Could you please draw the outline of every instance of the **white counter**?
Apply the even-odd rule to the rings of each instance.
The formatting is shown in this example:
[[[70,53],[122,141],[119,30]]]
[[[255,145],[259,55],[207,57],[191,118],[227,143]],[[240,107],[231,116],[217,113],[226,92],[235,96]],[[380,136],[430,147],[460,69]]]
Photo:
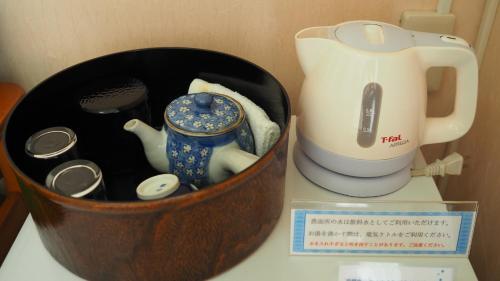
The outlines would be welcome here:
[[[376,257],[354,256],[289,256],[290,222],[290,202],[295,199],[321,201],[353,201],[352,197],[343,196],[326,190],[311,183],[300,174],[293,163],[292,154],[293,146],[296,140],[295,133],[295,120],[293,117],[290,132],[284,210],[276,227],[269,237],[259,249],[240,264],[213,279],[218,281],[231,280],[285,280],[289,281],[298,280],[337,280],[339,265],[361,262],[394,262],[408,265],[438,267],[450,267],[455,270],[455,281],[470,281],[477,280],[468,258],[416,257]],[[82,280],[57,263],[44,248],[32,219],[29,215],[18,236],[0,269],[0,280],[31,281],[59,281]],[[377,198],[377,200],[412,201],[438,201],[442,199],[432,178],[420,177],[412,179],[408,185],[396,192],[386,196]],[[416,160],[416,165],[423,166],[424,160],[420,152]],[[362,202],[366,199],[355,199]]]

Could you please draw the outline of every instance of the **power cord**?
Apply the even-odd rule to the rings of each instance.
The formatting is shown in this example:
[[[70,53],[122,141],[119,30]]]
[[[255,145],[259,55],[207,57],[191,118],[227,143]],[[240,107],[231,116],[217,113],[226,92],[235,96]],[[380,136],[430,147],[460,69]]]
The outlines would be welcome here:
[[[446,175],[457,175],[461,174],[464,161],[463,156],[455,152],[454,152],[442,160],[438,159],[434,162],[421,169],[415,169],[411,171],[412,176],[435,176],[439,175],[443,177]]]

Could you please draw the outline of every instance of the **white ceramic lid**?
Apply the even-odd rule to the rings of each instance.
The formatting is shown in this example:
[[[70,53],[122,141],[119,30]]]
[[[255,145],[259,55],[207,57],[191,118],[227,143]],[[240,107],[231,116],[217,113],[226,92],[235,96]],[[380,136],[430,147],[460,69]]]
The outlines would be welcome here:
[[[140,183],[136,190],[137,195],[140,199],[145,200],[151,200],[164,198],[173,193],[179,188],[180,184],[179,180],[177,176],[172,174],[163,174],[154,176],[147,179]]]

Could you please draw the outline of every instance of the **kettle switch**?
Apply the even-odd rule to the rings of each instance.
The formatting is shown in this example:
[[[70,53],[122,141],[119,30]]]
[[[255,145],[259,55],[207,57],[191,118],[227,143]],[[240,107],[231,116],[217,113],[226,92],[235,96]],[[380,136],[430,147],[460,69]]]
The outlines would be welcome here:
[[[441,35],[440,37],[443,42],[448,43],[461,45],[465,47],[469,48],[470,46],[468,42],[461,38],[449,35]]]
[[[375,45],[379,45],[384,43],[384,34],[382,26],[377,24],[365,24],[364,27],[364,31],[365,39],[371,44]]]
[[[382,96],[382,87],[378,84],[373,82],[368,84],[364,87],[363,91],[360,115],[359,123],[358,128],[357,143],[362,147],[366,148],[370,147],[375,143],[377,134],[378,123],[379,119]]]

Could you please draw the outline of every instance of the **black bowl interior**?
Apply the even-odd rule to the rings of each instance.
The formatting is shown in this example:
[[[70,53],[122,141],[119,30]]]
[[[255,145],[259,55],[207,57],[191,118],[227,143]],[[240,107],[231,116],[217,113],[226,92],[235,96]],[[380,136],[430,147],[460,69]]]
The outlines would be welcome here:
[[[121,76],[135,77],[145,83],[149,90],[148,99],[151,115],[151,125],[157,128],[162,126],[164,108],[169,102],[179,96],[187,94],[189,85],[194,78],[200,78],[209,82],[221,84],[246,96],[266,111],[272,120],[278,123],[282,130],[286,127],[290,112],[289,102],[285,90],[274,77],[261,68],[247,61],[226,54],[205,50],[182,48],[154,48],[117,53],[90,60],[71,67],[56,74],[41,83],[28,93],[24,99],[19,103],[9,118],[4,135],[8,154],[16,166],[29,177],[43,185],[46,174],[50,167],[45,163],[31,159],[24,151],[25,141],[35,132],[52,126],[65,126],[74,130],[78,137],[77,147],[79,152],[79,157],[93,161],[100,165],[100,158],[120,166],[129,166],[129,170],[116,170],[112,164],[102,168],[109,199],[115,201],[136,201],[135,187],[143,180],[158,173],[148,164],[138,139],[127,132],[121,135],[121,128],[126,120],[115,119],[101,122],[98,118],[87,118],[82,112],[75,96],[79,89],[92,81],[108,77]],[[120,151],[115,151],[110,155],[109,140],[119,144]],[[186,186],[177,191],[181,194],[189,191]],[[115,131],[111,130],[106,126],[115,126]],[[92,138],[92,142],[85,141]]]

